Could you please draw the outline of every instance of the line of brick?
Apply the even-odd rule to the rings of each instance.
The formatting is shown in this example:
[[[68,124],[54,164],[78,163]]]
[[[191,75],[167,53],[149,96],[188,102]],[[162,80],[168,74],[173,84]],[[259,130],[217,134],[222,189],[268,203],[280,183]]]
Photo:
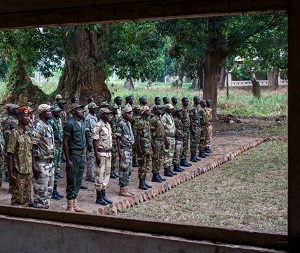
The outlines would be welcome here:
[[[260,138],[250,143],[248,143],[239,148],[236,152],[229,153],[218,159],[197,168],[188,168],[183,172],[171,178],[168,178],[168,180],[152,188],[136,194],[130,197],[124,197],[119,201],[112,204],[108,206],[98,208],[98,214],[107,215],[119,212],[149,200],[174,188],[178,185],[186,181],[191,180],[198,176],[207,172],[233,159],[240,154],[265,142],[272,141],[283,141],[287,142],[289,140],[287,138],[277,137],[268,137],[266,138]]]

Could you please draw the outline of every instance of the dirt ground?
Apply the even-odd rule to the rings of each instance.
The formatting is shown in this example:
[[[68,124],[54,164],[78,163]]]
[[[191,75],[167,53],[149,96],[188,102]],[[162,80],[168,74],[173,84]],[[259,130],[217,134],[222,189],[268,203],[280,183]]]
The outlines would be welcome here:
[[[245,147],[251,144],[260,142],[261,138],[255,135],[255,132],[260,129],[265,129],[286,124],[286,117],[266,118],[248,118],[250,117],[238,119],[238,122],[226,123],[220,120],[213,123],[214,133],[212,143],[212,154],[207,158],[197,163],[193,163],[192,167],[186,168],[186,171],[177,175],[173,178],[168,178],[164,185],[167,186],[174,182],[177,177],[177,182],[181,184],[183,178],[182,174],[186,175],[186,178],[190,178],[188,175],[192,174],[200,168],[205,168],[210,166],[219,160],[231,154],[235,154]],[[78,202],[81,207],[86,209],[88,213],[97,214],[103,214],[103,207],[95,203],[96,193],[93,184],[84,180],[83,184],[87,186],[88,190],[81,190],[78,197]],[[107,197],[113,201],[114,203],[107,208],[106,211],[113,210],[114,213],[120,208],[115,204],[125,203],[125,207],[127,202],[125,197],[118,196],[119,187],[118,184],[118,179],[111,179],[107,189]],[[145,191],[138,189],[138,183],[137,168],[134,168],[129,187],[129,191],[134,193],[137,199],[143,199],[141,202],[145,201]],[[8,183],[3,181],[3,185],[0,191],[0,201],[1,205],[10,205],[10,195],[8,192]],[[59,200],[52,200],[50,210],[64,211],[67,205],[66,198]],[[65,194],[65,176],[64,164],[61,165],[61,173],[64,177],[59,181],[58,190],[61,194]],[[161,183],[155,183],[151,182],[151,173],[149,172],[147,180],[153,187],[151,193],[156,192],[159,194],[164,191],[158,190],[162,188]],[[147,201],[156,201],[151,197],[155,197],[155,194],[150,194],[147,199]],[[135,204],[139,202],[136,200]]]

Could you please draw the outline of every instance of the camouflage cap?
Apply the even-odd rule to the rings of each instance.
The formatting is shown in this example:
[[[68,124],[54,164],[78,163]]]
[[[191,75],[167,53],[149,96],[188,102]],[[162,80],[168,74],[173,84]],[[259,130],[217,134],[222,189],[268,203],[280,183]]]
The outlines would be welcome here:
[[[105,100],[100,103],[100,107],[108,107],[109,105],[108,101]]]
[[[70,111],[72,111],[77,108],[82,108],[85,106],[77,103],[74,103],[70,105]]]
[[[59,107],[60,106],[55,105],[50,108],[51,110],[51,111],[55,112],[59,112],[63,110]]]
[[[93,102],[89,104],[88,107],[90,109],[95,108],[95,109],[99,107],[96,105],[97,104]]]
[[[140,107],[140,113],[141,115],[148,110],[149,110],[151,109],[147,106],[144,106]]]
[[[171,104],[166,104],[165,107],[165,109],[174,109],[174,106]]]
[[[62,99],[62,95],[61,94],[57,94],[55,98],[56,99]]]
[[[129,113],[127,112],[132,112],[132,108],[128,106],[125,106],[122,111],[122,114]]]
[[[18,105],[14,104],[7,104],[6,108],[9,109],[7,108],[12,109],[17,109],[20,107]]]
[[[24,107],[19,107],[17,111],[19,115],[20,114],[31,114],[31,112],[29,108],[22,106]]]
[[[37,110],[37,114],[40,114],[50,109],[52,107],[50,105],[46,104],[43,104],[39,105],[39,106]]]
[[[111,111],[107,108],[100,108],[99,112],[100,114],[111,113]]]

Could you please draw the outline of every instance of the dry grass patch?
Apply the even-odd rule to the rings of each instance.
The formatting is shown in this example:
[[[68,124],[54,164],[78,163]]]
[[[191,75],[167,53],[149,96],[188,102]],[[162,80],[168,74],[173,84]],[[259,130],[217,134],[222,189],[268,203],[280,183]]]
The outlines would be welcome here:
[[[219,167],[190,181],[184,183],[178,186],[173,190],[159,196],[152,200],[134,207],[116,215],[142,219],[149,219],[215,226],[222,226],[248,229],[263,230],[277,232],[287,232],[287,143],[279,141],[273,141],[262,144],[240,155],[234,160]]]

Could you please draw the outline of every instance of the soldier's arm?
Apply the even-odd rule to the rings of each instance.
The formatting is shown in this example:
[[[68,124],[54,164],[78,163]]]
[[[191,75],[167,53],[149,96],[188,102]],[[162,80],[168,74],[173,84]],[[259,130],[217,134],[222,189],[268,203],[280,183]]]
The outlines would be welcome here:
[[[38,178],[40,174],[36,161],[36,148],[35,144],[32,148],[31,152],[32,156],[32,164],[33,174],[36,179],[38,179]]]

